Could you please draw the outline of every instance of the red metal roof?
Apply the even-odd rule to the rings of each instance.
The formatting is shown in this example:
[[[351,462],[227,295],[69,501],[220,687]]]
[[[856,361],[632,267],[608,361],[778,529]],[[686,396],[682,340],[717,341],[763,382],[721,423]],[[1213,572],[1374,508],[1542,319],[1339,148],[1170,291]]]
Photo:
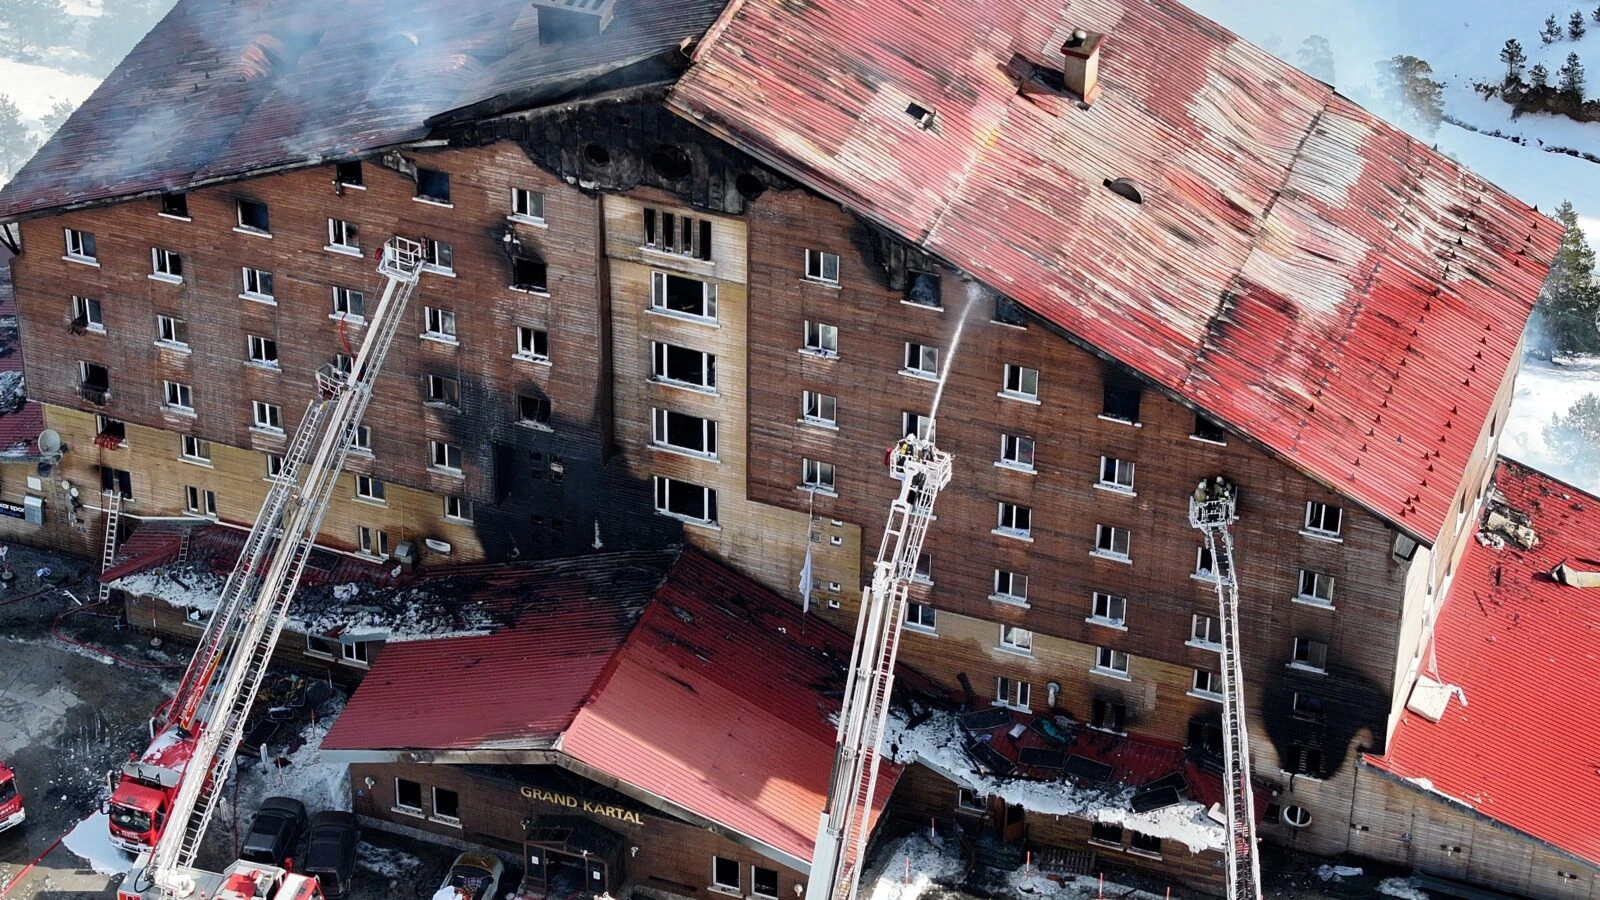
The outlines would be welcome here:
[[[1494,483],[1510,507],[1530,514],[1539,542],[1527,552],[1509,543],[1502,551],[1474,542],[1463,557],[1435,629],[1433,654],[1440,682],[1462,687],[1467,702],[1452,697],[1439,723],[1405,710],[1384,756],[1364,758],[1368,764],[1446,796],[1482,814],[1594,864],[1600,864],[1600,756],[1600,716],[1595,715],[1595,698],[1600,696],[1600,589],[1565,586],[1551,577],[1551,570],[1563,561],[1600,557],[1600,499],[1512,461],[1501,461]]]
[[[669,101],[676,111],[793,177],[972,274],[1082,341],[1237,429],[1316,479],[1430,543],[1439,533],[1559,239],[1559,226],[1305,75],[1178,4],[1159,0],[976,0],[931,8],[913,0],[737,0],[708,32]],[[1061,66],[1060,46],[1075,27],[1105,33],[1099,63],[1101,94],[1090,109],[1034,81],[1024,97],[1005,68],[1018,55]],[[1142,187],[1143,204],[1131,203],[1101,185],[1122,176]],[[911,102],[936,113],[927,130],[905,112]]]

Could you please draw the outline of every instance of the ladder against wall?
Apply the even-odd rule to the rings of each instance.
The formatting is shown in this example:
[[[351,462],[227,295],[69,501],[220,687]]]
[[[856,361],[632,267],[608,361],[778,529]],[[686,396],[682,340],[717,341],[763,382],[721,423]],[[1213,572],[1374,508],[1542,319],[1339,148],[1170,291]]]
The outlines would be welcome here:
[[[116,553],[121,511],[121,492],[114,489],[105,493],[105,531],[100,572],[102,575],[112,567]],[[99,585],[98,600],[103,603],[109,599],[111,587],[103,581]]]

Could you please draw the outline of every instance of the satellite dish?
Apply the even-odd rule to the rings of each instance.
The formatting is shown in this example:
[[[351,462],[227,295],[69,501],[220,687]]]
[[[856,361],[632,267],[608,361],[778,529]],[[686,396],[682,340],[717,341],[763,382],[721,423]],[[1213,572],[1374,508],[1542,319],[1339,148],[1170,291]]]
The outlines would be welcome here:
[[[59,454],[62,447],[62,441],[58,432],[52,429],[46,429],[38,436],[38,446],[42,455],[50,456]]]

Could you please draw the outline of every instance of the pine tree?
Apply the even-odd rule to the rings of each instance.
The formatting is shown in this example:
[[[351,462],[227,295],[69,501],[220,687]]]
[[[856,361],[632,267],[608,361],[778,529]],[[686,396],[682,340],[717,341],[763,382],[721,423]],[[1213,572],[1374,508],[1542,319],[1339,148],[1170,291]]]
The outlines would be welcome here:
[[[1591,18],[1598,24],[1600,24],[1600,6],[1597,6],[1591,13]]]
[[[1300,68],[1308,74],[1328,84],[1335,83],[1334,59],[1329,43],[1325,37],[1314,34],[1307,37],[1297,52],[1297,61]]]
[[[1507,73],[1505,79],[1505,83],[1509,84],[1521,81],[1526,60],[1526,55],[1522,46],[1516,39],[1508,39],[1500,53],[1500,58],[1507,66]]]
[[[1380,96],[1403,122],[1423,135],[1430,137],[1438,131],[1444,113],[1443,84],[1432,79],[1433,70],[1427,62],[1414,56],[1400,55],[1378,64]]]
[[[1542,64],[1536,64],[1529,69],[1529,82],[1532,87],[1537,88],[1543,88],[1548,87],[1548,69]]]
[[[1575,462],[1592,456],[1600,446],[1600,394],[1588,393],[1569,408],[1565,415],[1556,414],[1543,430],[1547,447],[1552,456],[1565,460]]]
[[[8,95],[0,94],[0,168],[14,174],[31,155],[37,143],[21,120],[20,110]]]
[[[49,111],[41,119],[41,126],[46,140],[55,133],[76,108],[71,102],[63,100],[54,103]]]
[[[60,0],[5,0],[0,6],[0,32],[5,34],[7,42],[30,48],[43,48],[57,46],[69,38],[75,22],[66,11]]]
[[[1555,15],[1551,14],[1545,21],[1544,26],[1540,34],[1542,43],[1546,44],[1550,44],[1560,39],[1561,31]]]
[[[1568,33],[1571,39],[1575,41],[1580,40],[1584,34],[1586,29],[1584,16],[1581,12],[1576,10],[1571,13],[1568,23]]]
[[[1576,101],[1582,102],[1584,96],[1585,82],[1585,72],[1581,61],[1576,53],[1569,53],[1563,65],[1558,71],[1558,90],[1564,95]]]
[[[1595,280],[1596,255],[1578,224],[1578,218],[1571,202],[1563,202],[1554,215],[1567,228],[1538,298],[1529,327],[1527,346],[1530,353],[1547,359],[1559,354],[1600,352],[1600,289]]]

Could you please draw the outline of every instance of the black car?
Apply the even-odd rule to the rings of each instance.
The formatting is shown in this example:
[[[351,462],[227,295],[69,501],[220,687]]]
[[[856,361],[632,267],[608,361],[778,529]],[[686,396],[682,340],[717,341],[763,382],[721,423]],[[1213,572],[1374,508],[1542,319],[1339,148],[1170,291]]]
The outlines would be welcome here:
[[[332,900],[347,896],[356,858],[356,851],[359,835],[356,817],[350,812],[324,811],[312,817],[308,831],[307,846],[299,872],[317,877],[324,895]]]
[[[265,800],[253,819],[240,851],[240,859],[251,862],[280,866],[293,854],[300,836],[306,825],[307,810],[300,801],[286,797],[272,797]]]

